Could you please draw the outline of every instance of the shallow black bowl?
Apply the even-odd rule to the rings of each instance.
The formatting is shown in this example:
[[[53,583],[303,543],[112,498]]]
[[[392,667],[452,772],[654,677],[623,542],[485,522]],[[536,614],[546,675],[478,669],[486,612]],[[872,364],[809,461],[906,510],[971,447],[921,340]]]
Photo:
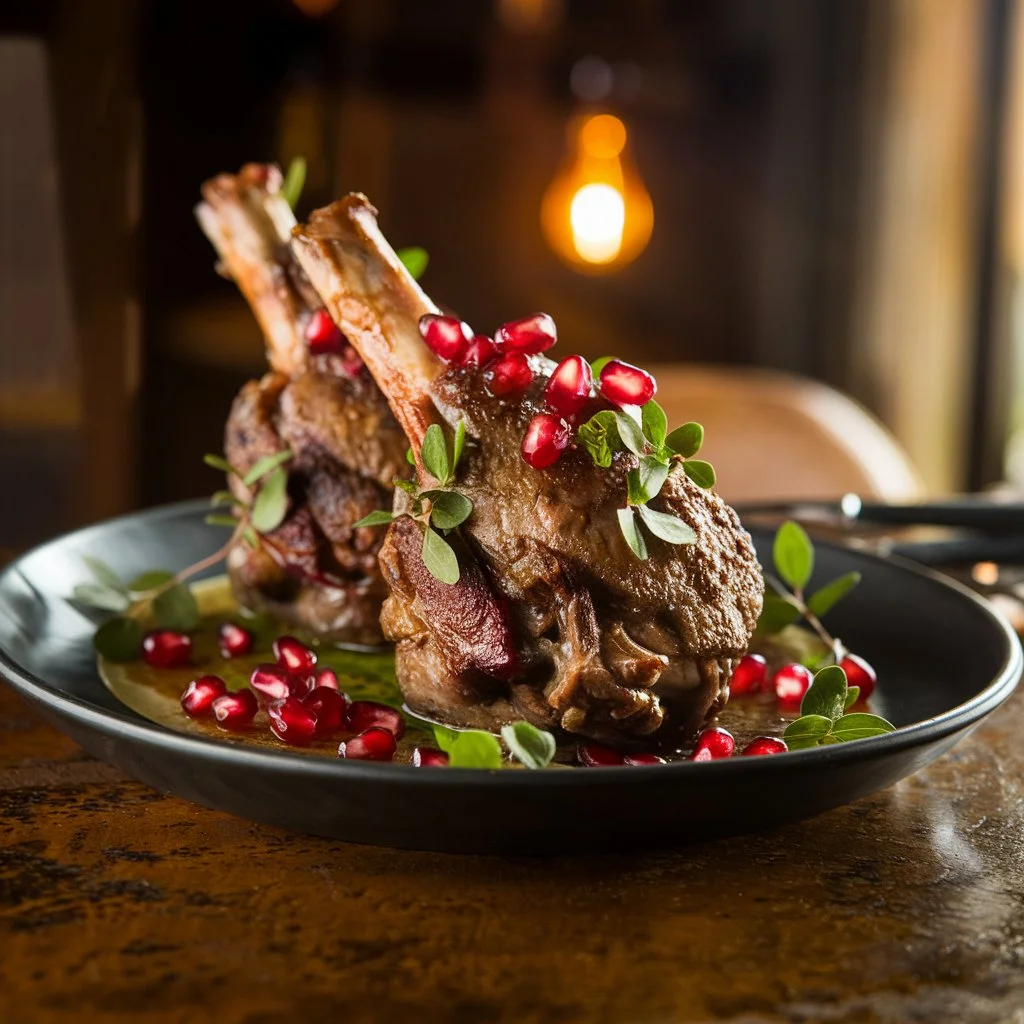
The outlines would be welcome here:
[[[157,788],[230,813],[291,829],[364,843],[444,851],[541,853],[643,846],[750,831],[813,815],[891,784],[942,754],[1013,691],[1023,666],[1020,645],[1008,624],[974,594],[939,576],[912,567],[820,544],[816,577],[824,580],[854,568],[863,572],[863,584],[829,616],[835,632],[874,664],[884,685],[878,707],[899,729],[885,736],[778,756],[637,768],[525,771],[424,770],[400,765],[333,761],[175,733],[135,715],[112,696],[97,677],[90,640],[94,625],[65,600],[83,576],[82,554],[101,558],[127,577],[149,568],[188,565],[212,551],[223,533],[202,523],[206,503],[190,503],[135,514],[72,533],[36,549],[0,573],[0,673],[50,721],[91,753]],[[769,550],[769,536],[754,534],[760,550]]]

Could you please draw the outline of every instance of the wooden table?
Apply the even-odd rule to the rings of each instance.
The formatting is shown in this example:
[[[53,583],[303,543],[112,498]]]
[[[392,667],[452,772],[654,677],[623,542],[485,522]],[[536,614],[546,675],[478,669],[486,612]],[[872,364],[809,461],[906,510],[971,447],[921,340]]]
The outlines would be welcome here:
[[[483,858],[389,851],[294,835],[228,817],[149,790],[90,757],[39,720],[10,690],[0,686],[0,1016],[6,1024],[99,1020],[257,1022],[285,1021],[402,1022],[566,1021],[1024,1022],[1024,691],[940,762],[881,795],[772,834],[700,845],[670,853],[545,860]]]

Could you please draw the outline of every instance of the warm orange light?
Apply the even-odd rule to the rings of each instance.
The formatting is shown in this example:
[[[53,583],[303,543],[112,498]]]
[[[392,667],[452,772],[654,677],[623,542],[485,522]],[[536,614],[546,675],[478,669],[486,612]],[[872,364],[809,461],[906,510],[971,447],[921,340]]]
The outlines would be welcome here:
[[[570,127],[569,152],[545,194],[542,205],[542,225],[549,243],[557,254],[574,268],[591,273],[601,273],[616,269],[634,260],[647,245],[653,226],[653,209],[649,195],[629,155],[627,128],[619,118],[608,114],[596,114],[575,121]]]

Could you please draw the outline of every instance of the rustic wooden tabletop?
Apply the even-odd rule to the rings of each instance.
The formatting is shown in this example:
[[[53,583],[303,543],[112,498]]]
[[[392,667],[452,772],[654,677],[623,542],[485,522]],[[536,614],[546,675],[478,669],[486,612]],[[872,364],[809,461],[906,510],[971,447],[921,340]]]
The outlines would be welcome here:
[[[0,1018],[10,1024],[92,1020],[260,1022],[342,1019],[347,1023],[405,1021],[847,1022],[1024,1022],[1024,691],[940,762],[882,794],[771,834],[700,844],[669,853],[536,860],[422,854],[361,847],[286,833],[241,821],[150,790],[90,757],[45,724],[6,687],[0,686]]]

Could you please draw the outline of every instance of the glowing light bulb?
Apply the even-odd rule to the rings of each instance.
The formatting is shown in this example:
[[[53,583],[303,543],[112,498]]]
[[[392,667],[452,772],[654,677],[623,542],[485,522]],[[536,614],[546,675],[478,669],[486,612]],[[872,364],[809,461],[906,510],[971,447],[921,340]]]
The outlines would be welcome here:
[[[637,257],[647,245],[653,226],[653,208],[644,184],[629,155],[627,128],[620,118],[607,114],[585,116],[571,124],[569,151],[545,194],[542,206],[542,225],[549,243],[557,254],[574,268],[590,273],[604,273],[625,265]]]

